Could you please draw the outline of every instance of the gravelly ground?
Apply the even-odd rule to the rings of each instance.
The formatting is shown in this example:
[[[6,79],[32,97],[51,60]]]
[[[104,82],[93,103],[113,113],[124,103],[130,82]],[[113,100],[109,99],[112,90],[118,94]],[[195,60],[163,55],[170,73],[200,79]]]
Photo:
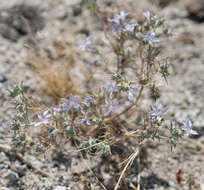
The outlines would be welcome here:
[[[149,9],[168,20],[170,26],[173,30],[174,35],[165,46],[163,53],[171,57],[173,65],[171,70],[172,74],[169,79],[168,86],[162,85],[161,101],[169,108],[169,114],[179,122],[185,119],[191,119],[195,128],[199,133],[199,136],[191,141],[185,140],[172,152],[168,146],[151,144],[146,147],[145,150],[149,156],[144,155],[143,160],[145,166],[141,174],[141,180],[143,189],[166,189],[179,190],[184,189],[188,190],[199,189],[204,190],[204,146],[204,71],[204,23],[194,21],[187,17],[188,13],[184,5],[187,2],[183,0],[170,4],[163,8],[151,3],[151,1],[128,0],[126,1],[111,1],[119,4],[123,9],[132,10],[130,9],[144,10]],[[79,34],[86,32],[100,36],[102,32],[97,29],[97,23],[94,23],[86,11],[78,14],[76,9],[78,1],[60,0],[35,1],[1,0],[0,19],[0,105],[0,121],[8,121],[12,114],[11,105],[8,103],[7,90],[10,85],[24,80],[24,84],[35,97],[43,97],[44,102],[49,102],[53,100],[43,92],[39,84],[39,78],[31,71],[29,66],[25,64],[25,60],[27,52],[26,43],[28,36],[18,31],[11,25],[7,25],[2,19],[8,9],[23,2],[30,5],[34,5],[39,9],[44,25],[43,29],[37,32],[36,38],[40,40],[40,45],[44,48],[52,51],[51,44],[51,40],[62,40],[67,37],[63,29],[70,29],[76,33],[76,40],[75,45],[79,44]],[[87,168],[87,163],[76,154],[68,155],[62,155],[58,153],[52,153],[46,159],[42,156],[37,156],[29,150],[26,154],[26,158],[32,161],[32,163],[47,172],[51,173],[54,177],[54,179],[43,177],[35,172],[19,160],[0,151],[0,189],[31,189],[48,190],[54,189],[58,190],[69,189],[85,189],[82,184],[90,179],[92,189],[100,189],[94,176]],[[114,164],[108,164],[104,159],[94,158],[88,164],[96,173],[100,173],[108,190],[113,188],[111,185],[115,182],[111,175],[106,172],[107,168],[116,167]],[[176,174],[179,170],[183,170],[183,186],[179,185],[176,179]],[[0,127],[0,143],[7,144],[6,132]],[[136,178],[135,172],[136,166],[132,165],[130,177],[125,180],[135,182]],[[200,143],[201,147],[197,147],[196,143]],[[2,32],[7,34],[6,39]],[[116,159],[117,155],[112,156]],[[128,189],[134,189],[132,186]],[[19,40],[14,41],[15,38]]]

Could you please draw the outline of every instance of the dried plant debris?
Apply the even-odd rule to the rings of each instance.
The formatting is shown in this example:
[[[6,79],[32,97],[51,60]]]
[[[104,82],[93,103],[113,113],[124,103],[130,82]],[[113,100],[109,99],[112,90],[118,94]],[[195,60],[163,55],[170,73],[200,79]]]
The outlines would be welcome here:
[[[70,70],[70,65],[67,63],[60,63],[56,62],[47,56],[38,56],[34,54],[29,54],[28,57],[28,63],[32,65],[35,68],[36,72],[40,74],[41,80],[40,80],[43,86],[49,94],[51,94],[54,98],[59,99],[63,97],[66,97],[73,89],[74,84],[73,83],[69,72]]]

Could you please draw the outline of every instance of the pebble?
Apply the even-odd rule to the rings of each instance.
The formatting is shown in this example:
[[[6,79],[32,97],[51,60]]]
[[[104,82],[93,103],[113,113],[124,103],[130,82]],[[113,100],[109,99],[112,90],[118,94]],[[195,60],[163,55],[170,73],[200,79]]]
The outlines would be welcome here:
[[[12,41],[16,41],[22,36],[26,35],[28,30],[27,26],[28,24],[30,28],[29,29],[33,32],[31,33],[36,33],[37,31],[42,29],[44,26],[44,21],[42,17],[41,16],[41,12],[38,8],[38,7],[33,6],[29,6],[25,4],[19,4],[4,10],[0,10],[0,33],[3,37]],[[22,18],[23,16],[24,20]]]
[[[3,187],[0,186],[0,189],[3,190],[9,190],[9,188]]]
[[[0,76],[0,83],[3,83],[7,81],[8,80],[6,76],[2,74]]]
[[[19,179],[19,175],[16,173],[12,171],[10,171],[8,175],[9,180],[9,184],[13,186],[16,186],[18,183]]]
[[[66,187],[62,186],[56,186],[54,190],[66,190]]]
[[[189,0],[187,1],[186,2],[186,8],[188,12],[189,18],[198,22],[204,22],[204,1],[202,0]]]
[[[25,175],[27,167],[26,165],[22,165],[18,166],[15,170],[17,174],[18,172],[19,177],[21,177]]]

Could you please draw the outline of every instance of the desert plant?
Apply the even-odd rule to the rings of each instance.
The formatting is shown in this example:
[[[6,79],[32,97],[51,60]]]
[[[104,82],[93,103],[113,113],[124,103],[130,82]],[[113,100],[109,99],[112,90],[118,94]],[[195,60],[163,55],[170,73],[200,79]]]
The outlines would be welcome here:
[[[157,17],[148,11],[144,12],[138,22],[129,12],[122,11],[113,15],[106,19],[102,19],[106,40],[109,42],[104,44],[105,51],[113,52],[113,62],[104,64],[100,62],[104,60],[104,55],[101,49],[94,44],[89,37],[85,38],[79,49],[91,54],[92,57],[101,56],[100,59],[89,64],[90,70],[101,69],[110,75],[109,79],[104,85],[96,87],[89,91],[81,97],[70,94],[68,98],[62,98],[58,106],[48,108],[38,113],[36,118],[29,117],[29,109],[33,110],[34,106],[31,104],[20,86],[15,86],[10,92],[10,96],[16,99],[15,104],[17,113],[14,119],[8,124],[3,124],[10,127],[10,131],[13,135],[13,146],[23,149],[27,146],[32,146],[37,152],[44,152],[53,147],[61,147],[69,141],[75,142],[76,147],[79,151],[84,150],[91,155],[102,155],[111,154],[111,148],[113,144],[125,141],[125,139],[131,139],[136,143],[135,151],[127,158],[126,163],[115,186],[115,190],[119,187],[122,178],[125,172],[139,153],[142,146],[151,140],[159,143],[162,141],[175,147],[180,139],[183,135],[197,135],[197,132],[192,129],[191,121],[184,121],[182,126],[179,128],[176,122],[167,120],[166,117],[168,110],[158,101],[159,95],[159,87],[157,81],[158,77],[167,82],[169,74],[168,68],[170,66],[168,58],[162,58],[161,53],[162,45],[164,38],[170,36],[170,32],[163,19]],[[146,107],[141,104],[141,100],[145,98],[144,92],[149,89],[151,90],[151,96],[154,102]],[[101,12],[95,1],[88,1],[91,5],[94,14],[97,14],[98,18],[105,17],[104,12]],[[27,132],[33,129],[39,127],[40,132],[33,138],[28,138]],[[168,131],[168,134],[162,135],[163,130]],[[64,90],[59,87],[59,91]],[[99,66],[95,64],[99,62]]]

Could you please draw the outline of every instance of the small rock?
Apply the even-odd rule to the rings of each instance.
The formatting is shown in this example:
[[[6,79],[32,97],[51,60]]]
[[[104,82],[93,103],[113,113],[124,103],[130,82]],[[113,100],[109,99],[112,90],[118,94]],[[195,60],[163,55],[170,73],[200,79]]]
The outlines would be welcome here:
[[[156,3],[161,7],[165,7],[174,2],[177,2],[179,0],[156,0]],[[149,1],[155,3],[155,0],[151,0]]]
[[[188,0],[185,4],[186,9],[188,12],[188,16],[189,18],[198,22],[204,22],[204,1],[202,0]]]
[[[11,28],[5,24],[1,23],[0,24],[0,35],[1,35],[5,38],[10,40],[14,42],[19,38],[19,34],[18,33],[15,29]]]
[[[82,10],[80,6],[77,6],[73,8],[73,16],[77,17],[77,16],[81,15],[82,11]]]
[[[35,6],[30,6],[22,4],[20,4],[12,7],[8,9],[2,10],[0,10],[0,33],[3,37],[12,41],[16,41],[22,36],[26,35],[30,31],[34,34],[38,31],[42,29],[44,26],[44,21],[41,15],[41,11]]]
[[[18,174],[12,171],[8,174],[9,182],[9,184],[13,186],[16,186],[18,184],[19,178]]]
[[[1,190],[9,190],[9,188],[4,187],[0,187]]]
[[[1,158],[6,156],[7,155],[3,152],[0,152],[0,156]]]
[[[175,117],[178,122],[182,123],[183,120],[187,120],[191,119],[189,120],[193,121],[193,126],[194,124],[194,120],[195,122],[198,117],[200,113],[200,110],[198,109],[177,109],[177,112],[175,112]]]
[[[56,186],[54,190],[66,190],[66,187],[62,186]]]
[[[20,166],[15,169],[16,173],[18,173],[19,177],[21,177],[25,175],[26,170],[27,166],[26,165],[22,165]]]
[[[7,81],[7,80],[6,76],[2,74],[1,76],[0,74],[0,83],[3,83]]]

